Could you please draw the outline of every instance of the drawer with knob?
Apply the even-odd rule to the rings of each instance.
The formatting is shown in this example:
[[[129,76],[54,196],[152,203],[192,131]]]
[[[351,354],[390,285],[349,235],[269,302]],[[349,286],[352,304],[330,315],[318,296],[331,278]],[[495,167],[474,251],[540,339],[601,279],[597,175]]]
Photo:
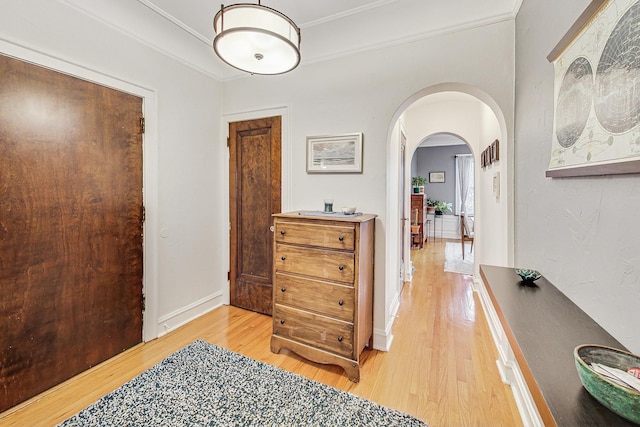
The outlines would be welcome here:
[[[280,304],[315,312],[353,323],[354,315],[354,291],[352,286],[346,286],[324,281],[277,272],[275,276],[275,282],[274,303]]]
[[[353,252],[345,252],[326,250],[317,248],[301,247],[276,243],[275,253],[274,266],[276,271],[281,271],[337,281],[347,283],[353,283],[354,278],[355,258]]]
[[[355,228],[352,224],[340,225],[320,225],[305,223],[300,223],[285,221],[278,221],[275,226],[275,241],[281,243],[286,243],[322,247],[334,249],[349,250],[354,250],[355,246]]]
[[[353,357],[353,340],[354,330],[353,323],[341,321],[336,319],[285,306],[279,304],[275,304],[275,310],[273,315],[274,331],[277,335],[304,343],[313,345],[319,348],[339,354],[346,357]]]

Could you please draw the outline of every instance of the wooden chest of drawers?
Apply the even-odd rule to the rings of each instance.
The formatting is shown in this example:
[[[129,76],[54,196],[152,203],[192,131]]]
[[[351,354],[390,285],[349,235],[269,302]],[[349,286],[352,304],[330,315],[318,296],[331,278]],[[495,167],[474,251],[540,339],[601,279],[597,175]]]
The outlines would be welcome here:
[[[271,340],[271,351],[278,354],[282,348],[286,348],[314,362],[342,366],[351,380],[358,383],[360,375],[360,356],[365,346],[370,346],[373,332],[373,293],[374,239],[375,215],[367,214],[351,217],[304,216],[295,212],[274,215],[274,259],[273,332]]]
[[[427,217],[427,207],[426,203],[427,199],[425,194],[411,194],[411,216],[410,220],[412,226],[417,226],[419,231],[417,234],[418,246],[421,250],[427,237],[428,231],[425,227],[427,223],[426,221]]]

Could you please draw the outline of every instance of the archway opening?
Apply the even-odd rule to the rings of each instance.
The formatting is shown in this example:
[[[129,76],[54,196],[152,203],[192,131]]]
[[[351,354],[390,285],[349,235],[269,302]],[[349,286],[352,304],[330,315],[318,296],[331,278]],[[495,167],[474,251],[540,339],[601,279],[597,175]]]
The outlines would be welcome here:
[[[411,267],[410,263],[411,231],[408,222],[410,212],[411,170],[409,166],[416,150],[423,141],[434,135],[452,135],[466,142],[474,161],[475,235],[474,249],[475,255],[475,275],[479,264],[511,265],[513,258],[513,220],[511,170],[509,160],[512,156],[506,123],[500,107],[489,95],[472,86],[454,83],[448,83],[426,88],[409,97],[396,111],[389,130],[387,164],[387,212],[388,226],[386,232],[387,267],[385,300],[389,319],[385,319],[387,325],[397,309],[394,302],[398,300],[405,279],[410,278]],[[486,167],[480,167],[481,153],[496,140],[500,141],[500,161]]]
[[[474,210],[474,191],[475,187],[473,153],[468,143],[457,135],[446,133],[438,133],[426,137],[416,146],[411,159],[411,168],[410,173],[412,185],[411,195],[423,194],[423,199],[428,202],[429,211],[432,215],[435,210],[445,216],[458,216],[463,212],[473,216]],[[450,239],[459,238],[457,229],[445,229],[438,237]],[[424,182],[423,186],[418,187],[412,186],[416,182]]]

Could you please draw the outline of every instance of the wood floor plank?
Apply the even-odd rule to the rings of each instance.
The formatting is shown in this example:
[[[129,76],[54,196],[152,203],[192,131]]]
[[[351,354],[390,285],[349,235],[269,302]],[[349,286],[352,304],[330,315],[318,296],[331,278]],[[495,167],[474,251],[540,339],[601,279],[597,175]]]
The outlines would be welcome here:
[[[167,356],[197,339],[206,341],[407,413],[426,421],[431,427],[460,426],[522,426],[510,388],[501,382],[495,362],[498,356],[477,295],[472,292],[472,277],[443,271],[445,240],[430,239],[421,250],[412,250],[412,260],[416,269],[413,281],[406,284],[400,297],[400,307],[392,329],[394,338],[390,352],[364,350],[360,382],[356,384],[349,381],[341,368],[313,363],[285,350],[280,354],[270,353],[271,317],[228,306],[221,307],[156,340],[137,346],[74,378],[0,415],[0,426],[52,426],[71,416],[140,373],[161,361]]]

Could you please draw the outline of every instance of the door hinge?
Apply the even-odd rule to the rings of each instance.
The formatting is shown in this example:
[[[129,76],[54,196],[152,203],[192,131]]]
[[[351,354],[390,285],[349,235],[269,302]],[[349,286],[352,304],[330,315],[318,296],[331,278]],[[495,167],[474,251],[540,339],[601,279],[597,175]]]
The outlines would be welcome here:
[[[142,294],[142,299],[141,303],[142,307],[142,311],[145,311],[146,309],[146,295],[144,294]]]
[[[143,204],[142,206],[141,213],[141,220],[142,224],[144,224],[146,220],[146,208]]]
[[[228,271],[227,280],[230,281],[230,271]]]
[[[140,125],[141,133],[144,134],[145,132],[145,119],[146,118],[142,117],[140,119]]]
[[[231,138],[227,137],[227,147],[230,147],[230,139]]]

